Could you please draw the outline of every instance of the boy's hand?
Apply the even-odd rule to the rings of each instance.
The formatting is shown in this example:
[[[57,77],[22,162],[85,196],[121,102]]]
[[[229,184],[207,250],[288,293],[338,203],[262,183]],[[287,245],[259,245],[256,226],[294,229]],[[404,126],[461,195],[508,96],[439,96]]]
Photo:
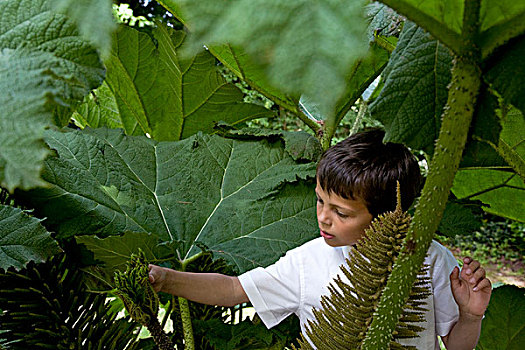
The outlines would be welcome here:
[[[149,281],[152,285],[155,292],[163,291],[162,290],[163,288],[167,278],[167,273],[165,269],[159,266],[153,265],[151,264],[147,267],[149,267]]]
[[[484,314],[489,302],[492,290],[491,282],[485,277],[485,270],[481,267],[479,262],[468,257],[463,258],[464,265],[461,270],[461,278],[459,268],[455,267],[450,276],[452,293],[460,311],[460,315],[481,319]]]

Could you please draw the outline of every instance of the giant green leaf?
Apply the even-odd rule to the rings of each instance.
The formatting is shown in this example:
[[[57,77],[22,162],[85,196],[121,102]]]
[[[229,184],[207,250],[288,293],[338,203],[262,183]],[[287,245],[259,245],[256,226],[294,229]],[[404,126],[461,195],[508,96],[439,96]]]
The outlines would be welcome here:
[[[491,299],[483,320],[479,342],[476,349],[483,350],[501,349],[514,350],[518,350],[522,348],[525,343],[525,319],[523,316],[525,313],[525,289],[510,285],[506,285],[494,289],[492,294]]]
[[[199,252],[198,243],[204,244],[219,257],[224,257],[242,271],[255,266],[268,264],[289,249],[306,241],[316,234],[315,205],[312,182],[315,172],[315,163],[296,163],[285,150],[281,141],[243,141],[199,134],[178,142],[157,142],[149,138],[125,136],[120,130],[97,129],[62,133],[51,131],[47,132],[46,141],[58,156],[48,158],[43,178],[53,185],[50,189],[40,189],[29,192],[28,199],[38,214],[47,217],[46,223],[62,237],[82,234],[113,235],[128,231],[157,234],[163,241],[182,241],[179,253],[184,260]]]
[[[497,169],[464,169],[457,172],[452,190],[455,195],[461,199],[478,199],[488,206],[483,208],[488,212],[497,215],[520,221],[525,222],[525,183],[516,173]]]
[[[487,145],[505,161],[505,166],[494,166],[490,163],[483,167],[483,163],[477,166],[461,169],[457,174],[451,191],[459,198],[469,198],[481,200],[486,205],[485,210],[491,213],[516,220],[525,221],[525,184],[523,178],[525,171],[525,139],[524,135],[525,125],[525,120],[519,110],[514,108],[503,116],[501,132],[497,141],[492,141],[488,138],[478,138],[479,142]]]
[[[49,0],[25,1],[6,0],[0,2],[0,89],[1,93],[0,98],[0,184],[12,191],[16,187],[29,188],[45,184],[39,178],[43,160],[48,152],[42,141],[42,134],[45,128],[54,122],[53,109],[68,107],[71,101],[81,100],[83,96],[102,82],[104,71],[96,51],[78,36],[75,26],[63,15],[54,13],[50,10]]]
[[[50,235],[42,225],[40,220],[29,216],[21,210],[10,206],[0,205],[0,271],[12,268],[18,270],[26,266],[30,261],[41,262],[61,251],[56,241],[51,238]]]
[[[326,0],[313,2],[305,0],[288,1],[270,0],[241,0],[225,2],[208,1],[183,1],[163,0],[162,4],[169,10],[178,15],[183,14],[185,22],[193,33],[192,40],[194,49],[204,44],[212,46],[227,43],[244,48],[250,56],[264,66],[272,84],[286,92],[297,95],[303,93],[311,97],[315,97],[321,106],[323,114],[333,113],[333,107],[344,90],[344,78],[348,73],[353,61],[366,52],[365,27],[363,3],[356,1],[340,1]]]
[[[177,140],[190,136],[198,131],[212,132],[215,124],[221,120],[233,124],[253,118],[269,116],[270,112],[263,107],[243,102],[242,92],[232,84],[228,84],[216,69],[214,57],[205,50],[190,59],[181,59],[179,52],[185,38],[183,30],[176,32],[160,24],[153,32],[157,44],[146,34],[122,25],[114,37],[114,45],[110,58],[105,62],[108,70],[106,79],[107,87],[95,92],[95,97],[89,97],[84,106],[77,110],[82,125],[115,127],[121,125],[129,135],[148,134],[156,140]]]
[[[105,55],[109,54],[111,47],[111,35],[115,27],[115,22],[112,13],[112,0],[54,0],[54,6],[59,11],[64,11],[76,23],[80,33],[95,46]]]
[[[434,141],[438,135],[441,123],[441,114],[447,99],[447,86],[451,78],[450,70],[452,58],[448,49],[434,39],[426,32],[412,23],[406,22],[401,35],[399,41],[383,74],[385,79],[385,85],[376,101],[369,106],[373,117],[379,120],[386,126],[386,140],[403,143],[415,149],[422,149],[429,153],[433,153]]]
[[[460,0],[429,0],[425,1],[413,0],[381,0],[386,4],[427,30],[435,37],[457,53],[461,50],[462,42],[461,42],[464,1]],[[524,1],[506,0],[481,0],[480,5],[480,32],[475,39],[478,43],[484,58],[498,47],[509,40],[525,32],[525,5]]]

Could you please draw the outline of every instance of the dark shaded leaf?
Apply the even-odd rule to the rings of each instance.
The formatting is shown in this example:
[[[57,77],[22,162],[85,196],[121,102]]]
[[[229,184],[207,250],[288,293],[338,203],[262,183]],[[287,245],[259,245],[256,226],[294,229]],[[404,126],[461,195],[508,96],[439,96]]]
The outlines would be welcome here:
[[[61,251],[57,243],[50,235],[42,225],[40,220],[29,216],[21,210],[10,206],[0,205],[0,271],[10,269],[12,266],[15,270],[19,270],[27,265],[30,261],[41,262]]]
[[[490,302],[482,322],[481,334],[478,345],[475,349],[484,350],[501,349],[514,350],[518,350],[522,348],[525,343],[525,332],[522,331],[525,327],[525,319],[523,316],[525,313],[525,289],[510,285],[506,285],[494,289],[492,293]]]
[[[438,229],[440,234],[451,237],[454,237],[458,235],[468,235],[480,228],[482,224],[480,217],[474,214],[471,207],[454,202],[448,202]]]

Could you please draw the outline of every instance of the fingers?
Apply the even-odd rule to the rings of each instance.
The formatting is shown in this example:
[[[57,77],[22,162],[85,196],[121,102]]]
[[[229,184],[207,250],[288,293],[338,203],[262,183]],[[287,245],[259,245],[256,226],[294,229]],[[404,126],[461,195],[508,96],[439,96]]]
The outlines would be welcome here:
[[[467,282],[470,286],[475,291],[482,289],[487,286],[490,286],[490,281],[484,277],[486,277],[486,272],[479,262],[469,257],[465,257],[463,260],[464,264],[461,273],[461,279]],[[480,284],[483,283],[483,285]]]
[[[490,293],[492,286],[490,280],[486,278],[484,278],[472,289],[475,291],[489,291]]]
[[[459,273],[459,269],[456,265],[452,271],[450,275],[450,280],[452,288],[455,288],[460,287],[460,286],[462,282],[459,277],[460,271]]]
[[[471,277],[480,266],[480,263],[476,260],[471,259],[470,257],[467,257],[463,259],[464,263],[462,270],[462,278],[465,280],[470,280]]]

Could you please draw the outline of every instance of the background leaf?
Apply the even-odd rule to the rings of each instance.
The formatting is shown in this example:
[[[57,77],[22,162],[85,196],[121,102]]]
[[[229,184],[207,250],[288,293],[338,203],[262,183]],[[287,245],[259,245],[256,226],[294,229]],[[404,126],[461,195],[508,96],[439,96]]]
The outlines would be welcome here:
[[[416,23],[437,38],[448,47],[457,52],[460,46],[460,37],[462,25],[464,2],[461,0],[430,0],[421,2],[417,0],[383,0],[382,2],[404,16]]]
[[[96,51],[89,43],[79,36],[77,29],[73,23],[64,15],[53,12],[50,7],[51,0],[37,0],[33,1],[21,0],[8,0],[0,2],[0,47],[14,49],[21,47],[54,55],[61,65],[55,68],[56,75],[67,78],[67,84],[62,83],[63,99],[81,99],[92,89],[100,85],[104,77],[104,69]]]
[[[12,267],[18,271],[32,261],[37,262],[42,262],[61,251],[56,241],[52,239],[49,232],[41,225],[40,220],[29,216],[19,209],[4,205],[0,205],[0,271],[8,269]]]
[[[385,141],[404,143],[414,149],[419,149],[431,154],[441,125],[441,114],[447,98],[447,86],[451,78],[450,72],[452,57],[448,49],[434,39],[422,29],[412,23],[406,22],[397,45],[383,74],[385,85],[376,101],[370,105],[370,111],[373,117],[383,123],[386,129]]]
[[[48,217],[46,223],[62,237],[82,234],[113,235],[128,231],[154,233],[164,241],[181,240],[180,256],[185,259],[199,252],[198,243],[205,245],[217,257],[223,257],[230,262],[241,272],[256,266],[269,264],[286,251],[312,238],[316,234],[315,203],[313,192],[314,163],[297,164],[286,152],[281,142],[233,140],[199,134],[178,142],[156,142],[145,137],[127,137],[117,130],[100,129],[95,131],[72,132],[66,133],[48,132],[46,139],[50,147],[56,150],[58,156],[48,158],[43,178],[54,185],[49,189],[39,189],[28,193],[28,199],[40,215]]]
[[[525,320],[523,316],[525,313],[525,289],[509,285],[494,288],[491,299],[483,320],[480,338],[476,349],[483,350],[501,349],[516,350],[521,349],[525,341],[525,332],[523,332],[525,325]]]
[[[67,118],[54,118],[52,111],[59,108],[67,115],[65,109],[77,100],[81,100],[90,90],[101,84],[104,74],[104,70],[95,50],[79,37],[75,27],[64,15],[52,13],[48,0],[26,1],[8,0],[0,2],[0,88],[1,92],[0,101],[0,184],[11,191],[16,187],[29,188],[45,184],[39,177],[43,160],[48,152],[42,141],[43,130],[58,120],[62,123],[67,123]]]
[[[492,53],[494,49],[525,32],[525,3],[521,1],[505,0],[485,0],[481,1],[480,16],[480,25],[479,45],[481,49],[483,57],[487,56]]]
[[[59,64],[52,56],[27,51],[4,49],[0,52],[0,90],[7,92],[0,95],[0,185],[12,191],[17,187],[28,188],[45,185],[45,182],[40,179],[40,174],[43,160],[49,152],[42,139],[44,130],[52,121],[52,115],[45,106],[54,102],[57,89],[53,84],[52,69]]]
[[[83,261],[87,266],[82,270],[92,278],[86,280],[89,289],[92,290],[110,292],[114,287],[114,282],[113,280],[115,271],[125,271],[127,262],[129,262],[132,254],[137,254],[140,248],[150,263],[159,264],[159,259],[164,259],[169,258],[174,259],[178,258],[176,251],[180,244],[175,241],[168,244],[163,244],[158,236],[141,232],[126,232],[121,235],[112,236],[102,239],[95,236],[87,235],[75,237],[77,243],[81,245],[80,251],[83,256]],[[81,246],[84,246],[90,253],[85,253]],[[86,254],[93,255],[93,259],[88,258]]]
[[[260,106],[244,103],[242,92],[232,84],[228,84],[217,70],[214,57],[206,50],[189,59],[181,59],[179,52],[186,36],[183,31],[174,31],[160,23],[152,32],[157,44],[146,34],[125,26],[121,26],[115,36],[113,49],[110,58],[105,61],[108,69],[105,86],[95,92],[96,97],[89,97],[76,116],[80,125],[95,127],[105,126],[112,127],[122,126],[129,135],[148,134],[156,140],[177,140],[188,137],[198,131],[213,132],[213,126],[221,120],[234,124],[253,118],[269,116],[271,112]]]
[[[459,168],[476,167],[508,167],[508,165],[490,144],[498,144],[502,128],[501,123],[501,110],[498,99],[484,83],[478,96],[478,102],[473,120],[469,139],[467,142]]]
[[[114,128],[121,128],[126,130],[130,130],[131,134],[141,133],[132,120],[130,125],[124,126],[115,96],[105,81],[102,85],[90,94],[86,96],[82,104],[78,106],[72,117],[76,125],[82,128],[88,127],[95,128],[103,127]]]
[[[366,52],[364,10],[362,3],[325,0],[312,3],[304,0],[290,2],[254,0],[239,0],[227,3],[211,1],[181,1],[181,9],[185,18],[184,23],[188,25],[192,33],[192,48],[198,48],[205,44],[211,46],[228,43],[245,48],[247,53],[265,67],[271,83],[289,94],[305,94],[318,100],[325,115],[333,113],[333,107],[345,88],[343,77],[347,74],[352,62]],[[175,1],[161,1],[170,10]],[[175,7],[172,12],[180,14],[179,8]]]

